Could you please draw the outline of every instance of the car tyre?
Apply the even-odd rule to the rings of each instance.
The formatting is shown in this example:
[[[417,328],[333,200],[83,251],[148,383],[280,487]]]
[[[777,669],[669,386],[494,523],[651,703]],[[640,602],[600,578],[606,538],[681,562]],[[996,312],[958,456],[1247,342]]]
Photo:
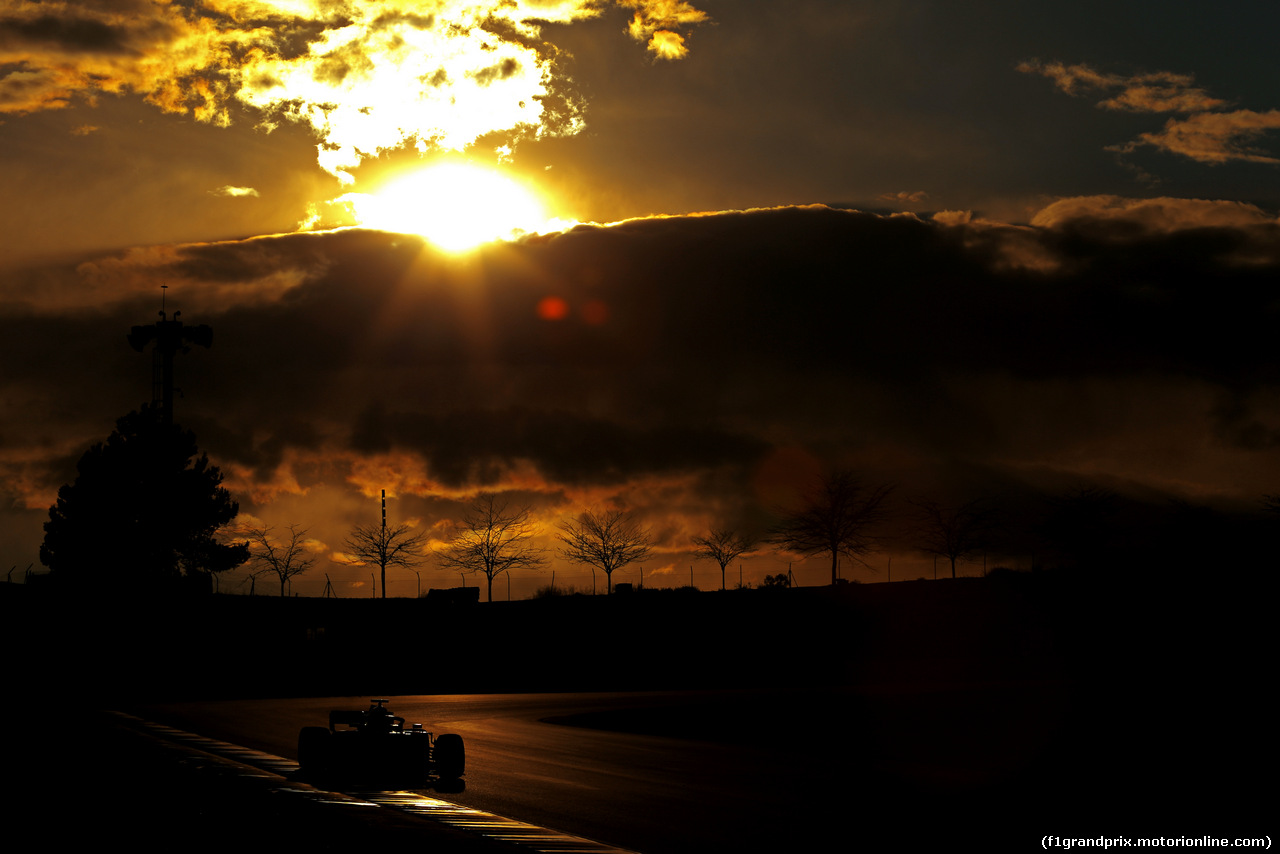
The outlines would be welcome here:
[[[439,777],[443,780],[453,780],[462,776],[465,772],[465,753],[463,740],[461,736],[456,734],[443,734],[435,739],[434,752],[434,762]]]
[[[326,727],[303,727],[300,733],[298,745],[298,758],[300,769],[304,772],[310,774],[317,774],[323,771],[327,762],[330,732]]]

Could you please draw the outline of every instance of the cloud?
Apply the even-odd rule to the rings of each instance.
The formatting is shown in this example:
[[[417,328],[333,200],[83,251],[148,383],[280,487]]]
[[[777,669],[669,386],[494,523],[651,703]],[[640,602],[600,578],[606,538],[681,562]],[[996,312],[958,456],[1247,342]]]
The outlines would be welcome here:
[[[1155,72],[1127,77],[1099,72],[1086,65],[1066,65],[1060,62],[1045,63],[1035,60],[1018,64],[1020,72],[1040,74],[1054,81],[1056,88],[1072,96],[1099,91],[1116,91],[1113,95],[1099,102],[1097,106],[1109,109],[1145,113],[1188,113],[1185,118],[1169,119],[1161,131],[1144,133],[1133,141],[1107,147],[1115,152],[1128,153],[1147,146],[1209,164],[1239,161],[1275,164],[1280,160],[1264,151],[1244,145],[1280,127],[1280,109],[1261,112],[1246,109],[1226,111],[1227,102],[1209,96],[1203,89],[1196,87],[1192,76],[1167,72]]]
[[[265,130],[287,120],[307,124],[318,132],[317,162],[347,184],[363,159],[407,145],[425,150],[460,150],[497,133],[493,148],[505,151],[521,140],[579,133],[584,126],[581,100],[561,69],[562,53],[541,35],[545,23],[568,23],[601,14],[596,0],[473,3],[463,0],[435,3],[428,11],[412,0],[357,0],[339,5],[313,0],[199,0],[195,2],[52,3],[14,0],[0,19],[0,112],[21,113],[64,107],[80,99],[90,102],[104,94],[136,93],[167,112],[190,114],[202,121],[228,126],[237,108],[252,107]],[[705,14],[682,2],[626,0],[623,5],[636,9],[632,29],[650,39],[650,50],[668,59],[686,54],[683,38],[669,28],[705,21]]]
[[[1271,344],[1278,312],[1273,286],[1280,269],[1280,222],[1255,206],[1208,200],[1095,196],[1056,200],[1024,226],[957,214],[928,220],[809,206],[633,220],[487,246],[466,258],[440,254],[419,237],[357,229],[129,249],[65,266],[20,271],[0,289],[0,359],[11,366],[0,383],[0,458],[8,508],[24,508],[33,530],[81,451],[150,394],[150,360],[123,341],[129,327],[154,320],[161,283],[185,322],[212,325],[214,346],[178,356],[178,416],[224,470],[244,510],[269,523],[305,522],[318,538],[336,543],[384,487],[427,526],[444,511],[438,505],[488,488],[536,496],[544,518],[610,502],[639,508],[675,540],[722,517],[765,524],[770,507],[823,461],[849,463],[914,495],[941,485],[999,484],[1028,494],[1074,482],[1101,482],[1158,495],[1247,497],[1280,476],[1268,454],[1280,435],[1280,357]]]
[[[1041,63],[1038,59],[1018,64],[1017,70],[1026,73],[1036,73],[1049,78],[1060,91],[1070,95],[1080,95],[1097,91],[1115,91],[1115,94],[1098,102],[1098,106],[1107,109],[1135,112],[1179,112],[1190,113],[1218,109],[1226,102],[1211,97],[1202,89],[1194,85],[1194,76],[1169,72],[1157,72],[1127,76],[1103,73],[1083,64],[1067,65],[1060,62]]]
[[[918,204],[928,199],[930,195],[924,191],[900,191],[895,193],[889,192],[881,194],[877,198],[883,201],[889,201],[908,204]]]
[[[234,198],[247,197],[258,197],[259,193],[255,188],[226,185],[209,192],[214,195],[218,196]]]
[[[67,106],[79,97],[92,102],[98,95],[136,92],[166,111],[192,114],[204,121],[225,125],[230,119],[226,104],[232,66],[253,44],[271,41],[272,31],[261,27],[221,26],[214,8],[211,15],[190,15],[181,4],[162,2],[153,4],[136,2],[43,3],[19,0],[8,5],[0,22],[0,68],[10,66],[9,73],[0,76],[0,111],[20,113]]]
[[[1032,226],[1048,228],[1068,227],[1086,221],[1098,222],[1113,228],[1120,223],[1137,225],[1151,233],[1168,233],[1187,229],[1273,227],[1278,224],[1277,219],[1254,205],[1235,201],[1187,199],[1164,197],[1141,199],[1102,195],[1064,198],[1053,202],[1035,214],[1031,221]]]
[[[1236,161],[1276,164],[1280,159],[1261,150],[1243,145],[1262,136],[1268,131],[1280,129],[1280,109],[1261,113],[1249,110],[1240,110],[1227,113],[1200,113],[1181,120],[1170,120],[1160,132],[1141,134],[1138,140],[1115,149],[1128,152],[1145,145],[1187,157],[1203,163],[1215,164]]]
[[[677,31],[709,21],[709,15],[681,0],[618,0],[620,5],[636,9],[627,29],[633,39],[647,42],[647,49],[659,59],[675,60],[684,58],[688,53],[686,36]]]
[[[677,33],[666,30],[658,30],[651,35],[648,44],[648,49],[655,54],[658,58],[671,60],[684,58],[688,53],[688,49],[685,45],[684,37]]]

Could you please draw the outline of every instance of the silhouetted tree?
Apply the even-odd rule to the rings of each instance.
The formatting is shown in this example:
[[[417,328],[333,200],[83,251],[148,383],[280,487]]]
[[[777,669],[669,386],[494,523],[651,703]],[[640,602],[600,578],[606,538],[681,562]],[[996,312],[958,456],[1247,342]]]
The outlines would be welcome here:
[[[356,558],[359,564],[377,566],[381,569],[381,597],[386,599],[386,571],[388,566],[408,568],[421,564],[425,558],[422,550],[426,540],[425,533],[413,534],[408,526],[402,524],[393,528],[379,525],[356,526],[344,542],[344,549]]]
[[[864,556],[873,551],[877,543],[873,530],[886,516],[887,499],[893,488],[887,484],[867,488],[851,471],[840,469],[829,474],[806,496],[802,509],[786,517],[771,533],[769,541],[786,550],[807,556],[829,554],[831,559],[831,584],[837,584],[839,557],[844,556],[865,565]]]
[[[650,552],[651,536],[648,530],[641,528],[627,512],[619,510],[609,510],[600,512],[587,511],[560,526],[559,540],[565,544],[559,553],[566,559],[602,569],[606,573],[608,594],[612,592],[612,572],[632,563],[644,560]]]
[[[698,557],[713,560],[719,564],[722,572],[722,590],[725,590],[725,576],[727,565],[754,546],[754,540],[729,529],[713,529],[709,535],[694,537],[693,540],[697,547],[693,553]]]
[[[293,577],[303,574],[315,564],[316,558],[306,555],[305,539],[308,529],[299,529],[297,525],[289,525],[289,539],[276,541],[271,535],[272,527],[246,528],[245,535],[249,537],[251,559],[264,571],[275,574],[280,581],[280,595],[285,596],[287,582]]]
[[[173,582],[182,577],[222,572],[244,563],[250,557],[247,543],[221,543],[215,535],[238,514],[238,505],[222,485],[222,473],[198,449],[194,434],[175,425],[165,424],[158,407],[146,407],[118,419],[116,428],[104,442],[94,445],[81,457],[75,482],[63,486],[44,526],[45,534],[39,557],[54,576],[82,587],[102,588],[152,587]]]
[[[546,563],[541,550],[530,544],[535,532],[528,505],[512,509],[507,501],[491,493],[486,493],[479,496],[464,512],[452,541],[436,556],[444,566],[466,572],[484,573],[488,583],[488,601],[492,602],[492,584],[496,576],[514,569],[537,569]]]
[[[931,501],[913,503],[917,510],[917,524],[918,546],[927,553],[949,560],[951,567],[951,577],[956,579],[956,563],[980,553],[988,547],[994,519],[994,510],[979,498],[953,508]]]

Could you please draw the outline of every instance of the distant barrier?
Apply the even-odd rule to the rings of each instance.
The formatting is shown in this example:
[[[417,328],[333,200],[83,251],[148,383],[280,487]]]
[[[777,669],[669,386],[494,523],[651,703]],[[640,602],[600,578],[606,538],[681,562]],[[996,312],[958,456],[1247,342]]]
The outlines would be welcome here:
[[[437,607],[450,609],[468,607],[478,604],[480,591],[479,587],[457,587],[443,589],[433,588],[429,589],[425,597],[428,604]]]

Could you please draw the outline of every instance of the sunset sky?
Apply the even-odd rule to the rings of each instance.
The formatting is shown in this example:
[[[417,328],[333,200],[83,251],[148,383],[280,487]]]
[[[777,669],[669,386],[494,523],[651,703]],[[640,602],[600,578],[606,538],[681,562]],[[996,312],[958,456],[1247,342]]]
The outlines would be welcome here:
[[[721,525],[760,529],[826,466],[846,465],[895,486],[895,500],[959,501],[981,494],[1016,504],[1094,484],[1151,505],[1176,499],[1245,511],[1280,488],[1280,301],[1280,87],[1274,46],[1280,15],[1276,2],[920,2],[916,0],[510,0],[504,3],[390,0],[92,0],[76,3],[0,0],[0,559],[5,570],[38,562],[42,523],[80,454],[150,396],[150,362],[124,340],[131,326],[155,321],[162,292],[187,323],[213,326],[213,345],[179,357],[177,416],[221,467],[248,523],[309,528],[319,565],[293,591],[319,596],[328,572],[341,595],[369,595],[369,570],[347,564],[341,542],[353,525],[375,523],[384,487],[390,516],[442,538],[466,501],[485,489],[531,505],[544,530],[588,507],[626,506],[653,528],[658,548],[643,567],[646,585],[688,584],[691,537]],[[933,563],[902,542],[848,576],[871,581],[927,574]],[[591,589],[590,572],[556,561],[511,580],[513,599],[551,581]],[[743,560],[744,581],[785,570],[794,557],[766,550]],[[802,583],[824,583],[830,573],[820,558],[794,563]],[[421,588],[461,584],[427,561]],[[697,585],[719,587],[718,566],[694,564]],[[419,581],[402,570],[388,593],[412,596]],[[247,593],[242,570],[222,587]],[[613,580],[640,582],[639,567]]]

